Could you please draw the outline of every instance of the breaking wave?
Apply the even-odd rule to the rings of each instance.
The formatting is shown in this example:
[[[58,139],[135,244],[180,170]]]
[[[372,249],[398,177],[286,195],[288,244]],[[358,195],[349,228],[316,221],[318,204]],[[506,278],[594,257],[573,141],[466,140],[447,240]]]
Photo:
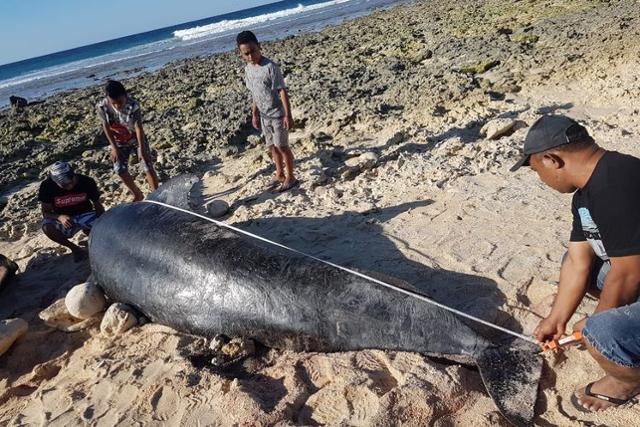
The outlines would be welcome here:
[[[250,26],[302,13],[325,8],[331,6],[347,2],[352,0],[334,0],[326,2],[312,5],[304,6],[300,3],[297,7],[280,11],[257,16],[234,20],[225,20],[215,23],[207,25],[194,27],[188,29],[175,31],[173,34],[175,37],[185,41],[191,40],[211,35]]]

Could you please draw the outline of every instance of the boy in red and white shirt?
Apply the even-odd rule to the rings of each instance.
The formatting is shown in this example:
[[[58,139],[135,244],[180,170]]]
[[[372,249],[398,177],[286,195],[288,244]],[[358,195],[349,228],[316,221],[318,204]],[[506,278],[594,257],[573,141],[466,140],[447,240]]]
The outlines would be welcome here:
[[[141,167],[144,172],[151,191],[155,191],[158,186],[158,178],[152,163],[151,155],[142,124],[142,116],[139,103],[129,96],[123,85],[119,82],[110,80],[105,87],[105,97],[96,106],[97,114],[100,120],[103,131],[110,145],[114,172],[118,174],[133,196],[133,201],[141,201],[144,196],[130,173],[128,164],[130,156],[137,152]]]

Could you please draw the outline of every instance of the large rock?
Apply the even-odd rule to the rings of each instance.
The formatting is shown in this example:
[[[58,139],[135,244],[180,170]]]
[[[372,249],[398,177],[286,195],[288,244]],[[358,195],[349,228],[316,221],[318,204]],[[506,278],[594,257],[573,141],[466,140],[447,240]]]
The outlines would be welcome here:
[[[114,303],[108,308],[103,317],[100,328],[102,334],[111,337],[119,335],[125,332],[139,323],[133,309],[125,304],[119,303]]]
[[[15,341],[27,332],[28,328],[28,324],[25,320],[18,318],[13,318],[15,319],[0,320],[0,355],[4,354],[12,345]]]
[[[71,315],[79,319],[87,319],[92,317],[105,309],[106,301],[102,290],[97,286],[89,282],[74,286],[67,294],[65,298],[65,304],[68,311]]]

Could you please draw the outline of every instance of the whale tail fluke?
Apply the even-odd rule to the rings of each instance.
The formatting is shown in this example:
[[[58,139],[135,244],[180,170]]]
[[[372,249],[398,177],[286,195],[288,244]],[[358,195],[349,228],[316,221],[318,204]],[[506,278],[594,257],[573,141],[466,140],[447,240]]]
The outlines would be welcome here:
[[[543,360],[533,348],[489,347],[480,356],[476,361],[484,384],[489,394],[504,417],[512,424],[516,426],[528,426],[533,424],[535,404],[537,397],[539,383],[542,371]]]

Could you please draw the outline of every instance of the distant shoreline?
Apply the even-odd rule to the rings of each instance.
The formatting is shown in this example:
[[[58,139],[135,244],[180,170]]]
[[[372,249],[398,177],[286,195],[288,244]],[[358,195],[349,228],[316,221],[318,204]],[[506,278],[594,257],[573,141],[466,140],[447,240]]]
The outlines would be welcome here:
[[[109,78],[126,79],[148,72],[155,72],[180,60],[217,54],[232,50],[236,31],[245,28],[256,28],[264,41],[279,40],[295,35],[320,31],[325,28],[371,13],[372,9],[391,8],[407,2],[407,0],[375,0],[371,3],[361,0],[314,0],[298,1],[288,0],[258,7],[163,28],[0,66],[0,109],[9,106],[9,96],[20,96],[30,101],[43,100],[57,93],[69,90],[91,87]],[[13,75],[18,71],[10,69],[18,67],[21,74]]]

